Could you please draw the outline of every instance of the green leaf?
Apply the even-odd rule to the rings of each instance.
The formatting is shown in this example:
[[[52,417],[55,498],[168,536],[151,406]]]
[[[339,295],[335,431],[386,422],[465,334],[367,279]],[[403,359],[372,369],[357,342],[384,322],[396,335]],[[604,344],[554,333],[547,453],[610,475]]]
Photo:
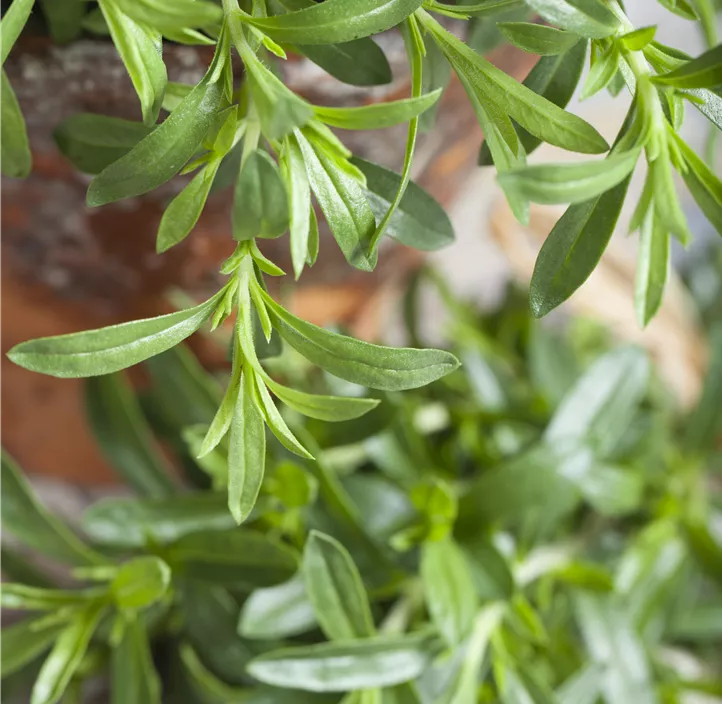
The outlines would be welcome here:
[[[205,205],[221,163],[221,159],[213,159],[209,164],[205,166],[177,196],[170,203],[164,213],[159,226],[156,243],[156,252],[161,253],[166,251],[183,240],[195,226],[199,219]]]
[[[377,399],[344,397],[309,394],[282,385],[268,377],[264,377],[265,383],[278,398],[291,408],[308,417],[330,422],[340,422],[358,418],[375,408],[381,402]]]
[[[715,445],[715,441],[722,426],[722,417],[719,411],[719,399],[722,392],[722,326],[718,322],[712,329],[709,340],[710,360],[704,381],[704,385],[701,397],[686,422],[683,444],[690,451],[699,453],[707,448],[712,449]]]
[[[434,623],[450,647],[457,647],[464,638],[471,627],[478,608],[478,598],[470,569],[463,551],[450,537],[445,540],[425,543],[422,548],[420,570],[428,610]]]
[[[20,366],[33,371],[63,378],[76,378],[96,376],[118,371],[138,363],[171,348],[192,334],[210,317],[225,291],[221,290],[218,294],[196,307],[153,318],[138,320],[94,330],[28,341],[15,346],[8,353],[8,358]]]
[[[293,135],[303,157],[310,185],[333,234],[347,261],[355,267],[368,272],[373,268],[367,256],[371,240],[376,227],[376,221],[364,194],[361,184],[339,168],[338,158],[317,144],[315,140],[309,138],[310,134],[297,131]]]
[[[423,0],[328,0],[323,4],[316,5],[279,16],[263,18],[244,16],[244,20],[256,27],[279,42],[303,45],[328,44],[342,43],[379,33],[397,25],[421,6]]]
[[[401,390],[423,386],[453,371],[459,366],[459,361],[452,354],[440,350],[385,347],[364,342],[328,331],[295,317],[275,302],[267,294],[263,294],[270,314],[283,338],[310,361],[340,378],[372,388],[387,390]]]
[[[34,0],[14,0],[3,16],[0,25],[0,65],[4,65],[5,61],[24,27],[33,9]]]
[[[408,681],[417,677],[426,667],[435,651],[435,640],[427,631],[407,635],[367,638],[339,643],[326,643],[288,648],[270,652],[252,660],[247,667],[249,673],[259,681],[285,688],[293,688],[318,692],[339,692],[390,686]]]
[[[639,157],[639,151],[635,150],[610,156],[601,161],[529,166],[522,169],[500,173],[498,179],[502,186],[525,199],[544,204],[569,203],[582,203],[597,197],[613,188],[626,179],[634,168]]]
[[[264,476],[266,447],[265,428],[262,416],[256,404],[252,386],[253,378],[246,375],[240,385],[231,424],[230,437],[230,446],[228,456],[228,503],[229,509],[238,525],[247,519],[256,502]]]
[[[150,542],[161,545],[172,543],[187,534],[200,531],[229,529],[235,525],[227,510],[227,501],[222,494],[207,492],[181,495],[165,499],[103,499],[90,506],[84,514],[82,524],[85,531],[96,542],[126,548],[142,548]]]
[[[594,60],[591,68],[580,94],[580,100],[584,100],[594,95],[612,83],[612,82],[619,73],[620,69],[621,55],[616,44],[612,44],[607,50],[600,53],[593,53]]]
[[[596,704],[600,695],[602,676],[602,667],[590,664],[585,666],[576,673],[567,679],[556,691],[556,696],[558,704]]]
[[[32,587],[21,584],[4,583],[0,598],[3,607],[14,610],[41,610],[58,611],[66,607],[76,607],[81,606],[88,600],[96,599],[99,594],[98,590],[91,589],[87,590],[70,590],[51,589]]]
[[[222,105],[224,89],[220,74],[226,59],[227,44],[221,39],[217,48],[214,60],[205,76],[173,111],[167,119],[143,139],[129,152],[107,167],[91,181],[87,196],[87,205],[93,207],[147,193],[171,179],[188,162],[198,149]]]
[[[656,76],[652,79],[654,82],[682,90],[708,88],[714,89],[722,84],[722,43],[674,70],[664,74]]]
[[[684,530],[687,543],[691,552],[704,572],[718,584],[722,586],[722,540],[712,528],[710,519],[706,522],[699,518],[695,518],[685,521]]]
[[[87,9],[86,3],[82,0],[41,0],[42,11],[54,42],[61,44],[68,43],[78,37],[82,31],[82,25]]]
[[[3,627],[0,642],[0,675],[3,679],[20,670],[26,665],[45,652],[63,629],[65,625],[57,623],[46,625],[44,616],[34,620],[28,619],[19,622],[12,625]]]
[[[60,151],[78,170],[91,174],[97,174],[127,153],[149,134],[152,129],[140,122],[89,113],[78,113],[63,120],[53,132],[53,137]]]
[[[638,405],[646,393],[650,372],[650,363],[643,351],[634,347],[624,347],[608,353],[595,362],[577,383],[561,403],[545,432],[545,439],[552,447],[567,444],[583,443],[594,449],[599,457],[606,457],[613,451],[637,410]]]
[[[655,36],[657,27],[655,26],[646,26],[627,33],[620,37],[620,41],[631,51],[640,51],[652,41],[653,41]]]
[[[120,4],[115,0],[100,0],[99,5],[109,29],[113,41],[127,70],[140,101],[144,124],[151,127],[156,121],[159,114],[167,81],[166,67],[162,59],[162,38],[160,33],[147,25],[136,21],[123,11]]]
[[[93,635],[97,627],[105,607],[101,606],[93,606],[78,615],[75,620],[60,633],[50,653],[44,663],[34,683],[30,703],[35,704],[53,704],[61,698],[73,675],[80,665]]]
[[[500,31],[511,43],[527,52],[540,55],[556,55],[567,51],[579,41],[579,36],[570,32],[543,25],[523,22],[501,22],[496,25]]]
[[[664,224],[660,222],[655,213],[650,209],[641,228],[635,285],[635,310],[638,323],[641,327],[645,327],[656,314],[661,305],[670,265],[670,235]]]
[[[303,579],[298,575],[287,582],[276,586],[255,590],[247,599],[242,609],[238,625],[238,633],[244,638],[268,640],[285,638],[307,632],[316,626],[316,618],[313,607],[305,590]]]
[[[239,241],[252,239],[257,236],[267,238],[275,238],[281,236],[289,226],[289,214],[287,194],[276,163],[265,150],[255,150],[248,157],[243,165],[235,187],[232,219],[233,225],[233,238]]]
[[[526,3],[550,23],[588,38],[599,39],[610,36],[618,30],[620,22],[613,12],[599,0],[525,0]]]
[[[580,118],[565,111],[512,78],[481,57],[427,16],[421,15],[422,22],[438,43],[457,74],[464,79],[467,92],[471,98],[475,96],[484,106],[493,105],[497,111],[514,119],[525,129],[548,143],[573,151],[588,153],[599,153],[607,151],[608,147],[605,141],[593,127]]]
[[[167,564],[157,556],[143,556],[124,563],[119,569],[111,584],[111,592],[116,605],[121,610],[136,610],[146,608],[161,599],[168,590],[171,578],[171,571]]]
[[[203,531],[183,536],[169,548],[167,555],[172,564],[179,563],[189,578],[206,582],[252,588],[271,586],[290,579],[298,568],[298,558],[295,551],[261,533],[244,528],[238,528],[228,531]]]
[[[5,530],[23,543],[44,555],[74,565],[95,565],[104,564],[106,560],[87,546],[63,523],[48,512],[37,500],[17,464],[3,451],[1,472],[2,488],[0,495],[2,524]]]
[[[358,86],[372,86],[388,84],[392,79],[392,72],[384,52],[369,36],[353,41],[338,44],[301,46],[296,49],[335,78],[347,84]]]
[[[0,546],[0,564],[2,568],[2,574],[6,580],[20,583],[34,587],[50,588],[53,584],[50,578],[46,575],[44,570],[37,566],[20,550],[16,550],[6,545]]]
[[[302,154],[296,141],[288,138],[284,143],[280,158],[280,167],[288,198],[290,224],[289,222],[291,256],[296,280],[301,275],[308,256],[312,207],[310,186],[306,172]]]
[[[160,2],[137,2],[133,0],[116,0],[121,7],[138,21],[160,29],[165,34],[170,30],[183,30],[189,28],[213,26],[218,24],[224,19],[220,8],[213,3],[205,0],[176,0],[171,4]]]
[[[382,103],[378,103],[357,107],[314,107],[316,117],[330,126],[349,130],[365,130],[380,129],[407,122],[413,118],[417,117],[433,106],[441,95],[441,88],[421,96]]]
[[[24,178],[28,176],[32,167],[32,159],[25,122],[16,96],[4,70],[1,75],[0,116],[0,167],[4,175],[16,178]]]
[[[375,631],[367,595],[355,564],[345,548],[333,538],[317,531],[311,531],[304,550],[302,568],[306,592],[312,604],[319,625],[329,639],[344,641],[373,636]]]
[[[160,680],[154,665],[147,631],[141,619],[134,618],[125,623],[122,640],[112,648],[111,663],[111,704],[137,704],[141,702],[149,704],[159,704],[161,700],[161,689]]]
[[[389,221],[386,232],[392,238],[406,245],[424,251],[434,251],[452,243],[455,238],[452,223],[441,205],[424,190],[410,180],[398,207]],[[350,162],[361,170],[366,178],[366,197],[376,218],[380,221],[391,205],[401,183],[401,178],[397,173],[378,165],[355,156]]]
[[[165,497],[174,493],[174,487],[168,473],[168,468],[158,448],[154,446],[152,434],[133,392],[119,373],[91,378],[86,383],[86,412],[91,429],[104,455],[130,486],[141,495],[156,497]]]

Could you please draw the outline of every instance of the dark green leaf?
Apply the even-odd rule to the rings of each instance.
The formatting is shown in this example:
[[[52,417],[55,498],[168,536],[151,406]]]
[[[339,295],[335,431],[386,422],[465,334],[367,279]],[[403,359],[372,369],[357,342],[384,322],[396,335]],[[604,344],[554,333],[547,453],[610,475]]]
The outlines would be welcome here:
[[[423,583],[427,607],[433,621],[449,646],[453,648],[459,645],[471,627],[478,607],[478,599],[469,565],[463,552],[451,538],[445,540],[425,543],[422,548],[420,572]]]
[[[313,607],[306,593],[303,581],[298,575],[291,580],[278,586],[255,590],[248,598],[243,607],[238,625],[238,633],[244,637],[270,640],[290,637],[310,630],[317,625]]]
[[[388,223],[386,234],[402,243],[423,251],[433,251],[448,245],[455,240],[453,227],[447,214],[437,201],[412,181],[408,185],[399,205]],[[352,163],[360,169],[366,177],[367,189],[366,196],[377,219],[382,219],[392,202],[402,180],[397,173],[378,165],[354,156]]]
[[[3,69],[1,74],[0,117],[0,162],[3,175],[18,178],[24,178],[29,175],[32,167],[32,160],[24,118],[12,87]]]
[[[112,649],[111,666],[111,704],[159,704],[161,691],[159,677],[154,667],[147,631],[141,619],[133,618],[125,624],[122,640]]]
[[[342,43],[379,33],[397,25],[421,6],[423,0],[327,0],[327,2],[278,16],[265,18],[245,17],[244,19],[270,36],[278,42],[305,45]]]
[[[175,492],[169,476],[169,470],[158,448],[154,446],[152,434],[133,392],[121,375],[116,373],[92,378],[86,382],[86,408],[88,420],[98,444],[106,457],[127,483],[141,495],[156,497],[165,497]]]
[[[386,687],[405,682],[417,677],[429,662],[436,649],[434,638],[426,632],[411,634],[360,639],[343,643],[327,643],[283,649],[265,654],[250,662],[247,669],[251,675],[262,682],[281,687],[321,692],[339,692],[377,687]]]
[[[232,528],[234,523],[228,512],[226,499],[222,494],[207,493],[185,494],[166,499],[104,499],[92,505],[83,516],[83,527],[93,540],[105,544],[129,548],[141,548],[151,541],[156,544],[164,545],[175,541],[186,534],[204,530],[220,530]]]
[[[111,592],[118,609],[136,610],[146,608],[161,599],[166,593],[170,585],[171,571],[167,564],[157,557],[153,556],[142,556],[125,563],[119,568],[111,584]]]
[[[96,565],[105,563],[105,559],[85,545],[66,525],[46,511],[36,499],[18,467],[4,451],[2,457],[2,489],[0,493],[2,524],[5,529],[25,544],[46,556],[75,565]]]
[[[684,90],[690,89],[715,88],[722,84],[722,45],[718,45],[676,69],[670,72],[654,77],[654,81],[665,85]]]
[[[264,299],[268,304],[269,312],[283,337],[288,343],[315,364],[329,372],[344,379],[372,388],[388,390],[400,390],[423,386],[449,373],[458,367],[459,361],[448,352],[430,349],[390,348],[364,342],[328,331],[295,317],[266,295]]]
[[[42,617],[35,620],[27,619],[2,629],[2,637],[0,641],[1,654],[0,659],[0,676],[4,679],[8,676],[18,671],[48,649],[57,636],[64,629],[64,624],[43,625],[42,621],[46,620]]]
[[[352,41],[339,44],[321,45],[309,45],[298,47],[298,51],[322,68],[333,77],[345,83],[360,86],[371,86],[389,84],[392,79],[391,69],[383,51],[371,38],[367,37]]]
[[[528,52],[540,55],[556,55],[567,51],[579,41],[579,35],[544,25],[521,22],[500,22],[497,26],[504,36],[514,45]]]
[[[607,37],[615,33],[619,26],[620,22],[611,9],[599,0],[525,0],[533,9],[549,22],[562,28],[576,33],[582,36],[597,39]]]
[[[77,38],[82,30],[82,24],[87,8],[86,3],[82,0],[41,0],[42,10],[54,42],[62,44],[67,43]]]
[[[722,539],[711,526],[712,520],[704,521],[700,519],[691,519],[686,522],[684,527],[687,541],[690,549],[703,571],[719,585],[722,585]]]
[[[302,567],[306,591],[311,602],[319,625],[329,639],[342,641],[374,636],[375,630],[367,595],[355,564],[345,548],[336,540],[322,533],[313,530],[308,537],[304,551]]]
[[[195,332],[211,315],[225,291],[221,291],[200,306],[153,318],[137,320],[100,329],[28,341],[15,346],[8,353],[9,360],[29,370],[63,378],[75,378],[95,376],[115,372],[141,362],[174,346]]]
[[[295,551],[261,533],[242,528],[228,531],[203,531],[183,536],[169,548],[167,555],[171,563],[180,565],[189,578],[206,582],[252,588],[271,586],[290,579],[298,568],[298,558]]]

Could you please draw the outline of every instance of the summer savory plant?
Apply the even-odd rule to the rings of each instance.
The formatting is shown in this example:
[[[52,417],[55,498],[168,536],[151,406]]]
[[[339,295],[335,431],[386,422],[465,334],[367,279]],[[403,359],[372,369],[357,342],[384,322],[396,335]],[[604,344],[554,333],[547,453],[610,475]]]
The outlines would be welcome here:
[[[526,223],[530,202],[571,204],[541,249],[531,285],[531,304],[535,315],[543,315],[569,297],[594,269],[613,232],[633,169],[643,159],[648,163],[645,186],[631,223],[641,237],[635,301],[640,323],[646,325],[660,305],[667,276],[671,236],[686,244],[691,238],[672,173],[678,171],[709,220],[722,230],[722,182],[677,133],[687,104],[722,126],[722,48],[718,45],[694,59],[655,41],[655,27],[633,28],[619,0],[490,0],[452,5],[430,0],[225,0],[220,4],[205,0],[102,0],[87,15],[71,0],[59,4],[76,8],[66,16],[57,7],[48,14],[49,26],[66,37],[83,28],[110,35],[138,94],[142,123],[83,113],[60,123],[55,136],[61,150],[82,170],[95,175],[86,194],[89,208],[146,194],[181,173],[194,176],[166,208],[158,230],[157,249],[162,253],[190,235],[211,190],[221,179],[235,180],[230,232],[238,244],[220,270],[228,278],[220,290],[200,305],[160,317],[20,344],[8,353],[12,361],[28,369],[61,377],[92,377],[112,373],[169,350],[209,321],[214,329],[235,315],[231,378],[197,452],[205,458],[229,435],[228,507],[238,524],[249,518],[263,481],[267,426],[292,453],[310,460],[310,445],[291,431],[273,399],[313,419],[344,422],[374,409],[377,399],[309,394],[274,380],[261,361],[280,350],[281,340],[327,372],[355,384],[388,392],[421,387],[455,370],[458,360],[441,350],[384,348],[325,330],[295,317],[268,294],[264,277],[285,274],[259,250],[258,240],[288,235],[295,278],[317,259],[319,244],[314,198],[349,265],[368,272],[376,266],[381,239],[387,234],[413,246],[431,250],[454,238],[449,222],[437,203],[409,180],[420,120],[429,124],[451,67],[464,87],[485,135],[480,162],[493,164],[515,217]],[[292,92],[273,69],[291,51],[304,54],[342,81],[365,85],[391,80],[387,59],[370,37],[396,27],[403,35],[411,76],[410,98],[354,108],[317,107]],[[484,21],[517,46],[542,56],[523,85],[505,74],[441,24],[439,18]],[[564,110],[578,83],[588,54],[592,65],[580,94],[585,98],[605,88],[633,93],[632,107],[611,148],[592,125]],[[372,130],[407,122],[408,136],[401,175],[353,156],[332,130]],[[23,120],[11,86],[3,73],[2,160],[4,173],[24,177],[31,169],[31,157]],[[214,58],[196,86],[168,82],[162,54],[163,41],[214,45]],[[526,165],[526,157],[542,142],[583,154],[606,154],[605,158],[560,165]],[[14,0],[2,20],[2,58],[4,62],[33,8],[33,0]],[[715,18],[711,0],[665,0],[662,4],[685,20],[699,20],[712,38]],[[498,20],[498,13],[536,14],[549,24]],[[234,75],[233,52],[242,60],[243,75]]]
[[[513,292],[498,311],[483,315],[444,292],[450,313],[450,340],[465,366],[434,385],[403,394],[384,392],[384,402],[361,419],[331,424],[294,416],[294,430],[316,459],[300,458],[279,442],[269,441],[267,468],[255,506],[241,527],[226,510],[225,488],[235,480],[228,463],[234,439],[195,459],[224,392],[218,379],[204,371],[188,349],[181,345],[146,361],[150,384],[137,396],[119,373],[86,380],[87,414],[99,446],[134,495],[101,499],[86,510],[78,533],[42,506],[10,456],[2,459],[3,584],[2,701],[41,704],[99,701],[115,704],[493,704],[663,704],[722,699],[722,514],[719,394],[722,387],[722,328],[711,332],[712,361],[699,404],[689,413],[680,413],[641,349],[609,347],[604,331],[576,320],[564,332],[547,329],[531,318],[524,297]],[[343,384],[289,350],[272,361],[274,375],[305,391],[327,393]],[[406,305],[410,339],[417,339],[414,288]],[[69,566],[61,574],[28,554]],[[167,471],[169,452],[177,459],[175,475]]]

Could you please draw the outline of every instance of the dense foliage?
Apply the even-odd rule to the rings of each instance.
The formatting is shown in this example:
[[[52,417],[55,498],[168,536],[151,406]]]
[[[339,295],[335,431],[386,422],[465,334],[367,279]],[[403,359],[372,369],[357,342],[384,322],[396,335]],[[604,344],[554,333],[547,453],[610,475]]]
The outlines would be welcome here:
[[[385,401],[360,419],[328,425],[289,413],[287,422],[316,455],[302,460],[269,437],[267,469],[256,505],[240,527],[226,510],[225,487],[233,480],[226,461],[233,444],[223,440],[199,461],[195,457],[223,393],[218,379],[205,373],[186,347],[176,348],[146,362],[151,384],[137,397],[120,374],[87,380],[88,415],[100,447],[136,497],[101,499],[83,514],[81,538],[39,504],[11,458],[2,465],[2,519],[5,532],[48,558],[71,565],[73,581],[59,584],[6,544],[2,569],[19,583],[3,585],[2,605],[32,614],[2,630],[3,697],[16,693],[23,702],[33,681],[32,704],[77,700],[86,681],[109,670],[114,704],[166,703],[299,702],[568,704],[682,702],[692,692],[722,696],[722,498],[713,471],[721,467],[719,397],[722,380],[722,329],[712,333],[713,361],[699,406],[681,415],[642,351],[634,347],[609,348],[604,330],[579,320],[563,331],[550,330],[531,319],[521,296],[513,294],[497,313],[482,315],[445,294],[450,310],[450,337],[464,367],[423,390],[378,395]],[[273,361],[272,375],[308,391],[361,393],[331,376],[315,372],[302,357],[290,351]],[[171,476],[157,441],[173,454],[183,477]],[[409,335],[415,337],[413,288],[407,300]]]

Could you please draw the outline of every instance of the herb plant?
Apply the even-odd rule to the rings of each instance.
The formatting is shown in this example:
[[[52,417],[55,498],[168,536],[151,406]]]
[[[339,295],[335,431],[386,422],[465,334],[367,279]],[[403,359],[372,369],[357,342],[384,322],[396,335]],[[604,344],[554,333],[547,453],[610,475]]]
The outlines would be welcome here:
[[[196,460],[224,390],[182,344],[145,362],[151,383],[137,396],[119,373],[86,380],[88,415],[98,444],[135,496],[105,499],[90,506],[82,517],[82,536],[44,509],[9,456],[2,461],[3,573],[2,607],[29,613],[2,630],[3,702],[78,702],[103,675],[111,693],[98,699],[112,704],[359,703],[646,704],[693,701],[690,696],[722,697],[722,499],[714,472],[721,464],[719,394],[722,383],[722,336],[719,327],[711,333],[712,362],[701,399],[691,413],[679,413],[642,350],[632,347],[609,349],[604,332],[577,321],[562,333],[541,326],[528,315],[525,299],[513,292],[499,311],[484,315],[452,298],[439,281],[449,308],[451,344],[465,366],[431,386],[402,393],[384,392],[384,402],[360,419],[332,424],[297,417],[293,428],[315,457],[298,458],[284,443],[269,440],[267,468],[256,504],[241,527],[227,511],[225,489],[236,480],[227,460],[235,452],[233,435]],[[342,383],[315,370],[302,356],[289,351],[269,363],[275,376],[305,391],[326,393]],[[70,568],[70,575],[54,576],[18,550],[18,543]],[[409,335],[417,338],[414,288],[406,304]],[[171,479],[157,439],[175,456],[180,474]]]
[[[239,155],[230,230],[238,245],[220,270],[229,278],[220,290],[200,305],[161,317],[20,344],[8,353],[14,362],[30,370],[62,377],[91,377],[115,372],[169,350],[209,321],[214,329],[235,315],[231,379],[198,452],[204,458],[229,434],[228,505],[239,524],[250,515],[264,477],[265,426],[291,451],[308,460],[312,451],[290,430],[272,398],[309,417],[335,422],[356,419],[376,406],[374,399],[309,395],[276,382],[260,361],[278,351],[281,339],[319,367],[343,379],[375,390],[398,391],[426,385],[456,369],[457,359],[444,351],[380,347],[330,332],[298,319],[269,296],[263,278],[285,274],[259,250],[257,240],[288,234],[295,278],[317,259],[319,240],[313,197],[350,266],[372,271],[385,234],[425,250],[446,244],[454,235],[439,205],[409,180],[420,119],[428,116],[444,87],[427,78],[447,75],[438,66],[448,64],[464,86],[485,135],[480,161],[492,164],[517,219],[527,221],[530,202],[571,204],[543,244],[531,284],[531,306],[541,316],[570,296],[595,267],[614,230],[633,168],[644,157],[648,167],[644,190],[631,223],[641,238],[635,302],[640,322],[645,325],[659,308],[667,275],[671,235],[686,244],[691,238],[673,179],[673,169],[682,174],[694,198],[718,230],[722,225],[722,182],[677,134],[687,102],[720,127],[722,114],[720,46],[692,59],[654,40],[654,28],[633,28],[618,0],[490,0],[452,5],[430,0],[223,0],[222,6],[211,1],[101,0],[88,16],[75,12],[62,27],[66,35],[85,27],[109,32],[139,97],[142,124],[96,115],[76,115],[57,127],[58,146],[81,169],[95,174],[87,193],[87,206],[94,207],[148,193],[183,172],[194,177],[169,204],[158,229],[157,250],[163,253],[190,234],[223,167]],[[341,80],[368,85],[391,80],[385,56],[370,36],[398,26],[403,36],[411,75],[410,98],[355,108],[316,107],[292,92],[277,76],[272,65],[289,51],[304,53]],[[522,85],[492,65],[438,22],[441,17],[490,21],[511,43],[543,56]],[[632,91],[634,102],[611,150],[593,126],[563,109],[576,88],[588,52],[593,66],[580,92],[587,97],[605,88]],[[408,122],[406,154],[400,175],[354,157],[329,128],[367,130]],[[3,73],[3,171],[18,177],[30,172],[31,158],[23,121],[10,84]],[[162,57],[163,40],[216,47],[208,70],[196,86],[169,83]],[[526,165],[526,156],[542,142],[585,154],[606,154],[606,159],[561,165]],[[2,21],[2,58],[4,62],[33,8],[33,0],[14,0]],[[709,0],[663,2],[684,19],[701,21],[710,37],[714,32],[714,12]],[[496,14],[526,7],[551,25],[497,21]],[[234,50],[243,62],[242,82],[237,83],[232,60]],[[58,10],[49,13],[50,27],[57,26]],[[158,123],[162,108],[170,114]]]

